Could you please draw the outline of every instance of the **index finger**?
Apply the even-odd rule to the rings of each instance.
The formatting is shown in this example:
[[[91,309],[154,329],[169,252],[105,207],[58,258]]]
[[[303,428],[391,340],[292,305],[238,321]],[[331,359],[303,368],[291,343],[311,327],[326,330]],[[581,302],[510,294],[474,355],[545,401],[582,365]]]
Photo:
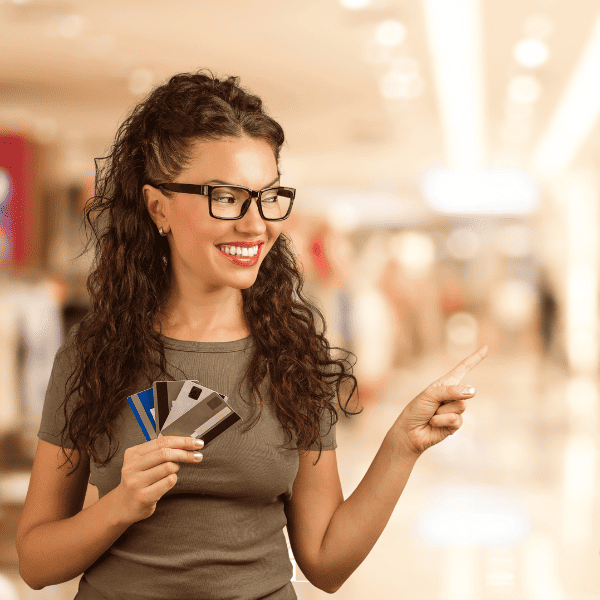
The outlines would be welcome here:
[[[485,345],[462,361],[447,374],[439,379],[438,382],[442,385],[457,385],[465,376],[472,369],[487,356],[488,347]]]
[[[192,450],[197,450],[201,447],[193,443],[199,440],[190,436],[160,436],[156,438],[146,442],[140,445],[140,449],[142,454],[154,451],[158,448],[168,447],[169,448],[178,448]]]

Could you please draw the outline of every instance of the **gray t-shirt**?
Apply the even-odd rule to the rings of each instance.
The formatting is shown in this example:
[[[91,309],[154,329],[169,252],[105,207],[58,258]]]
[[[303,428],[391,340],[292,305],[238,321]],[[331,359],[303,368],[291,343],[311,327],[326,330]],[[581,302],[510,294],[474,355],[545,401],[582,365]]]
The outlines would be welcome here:
[[[198,342],[177,340],[163,336],[168,371],[175,379],[192,379],[228,397],[228,402],[242,418],[202,449],[204,459],[198,464],[180,463],[177,483],[158,502],[153,515],[130,526],[98,560],[86,570],[81,578],[76,600],[165,600],[293,600],[297,598],[291,580],[293,571],[283,530],[287,523],[283,504],[290,499],[299,463],[298,452],[278,448],[289,440],[275,413],[266,388],[262,388],[264,400],[262,415],[254,426],[244,433],[246,424],[255,418],[254,408],[239,397],[238,387],[248,365],[253,347],[252,337],[230,342]],[[72,342],[76,324],[57,352],[47,390],[38,438],[60,446],[60,432],[64,423],[62,403],[65,397],[65,386],[74,364]],[[120,440],[117,452],[106,467],[100,467],[90,458],[90,483],[97,486],[100,498],[119,485],[125,448],[147,442],[127,401],[123,397],[123,407],[114,424]],[[327,410],[321,420],[322,450],[337,448],[334,426]],[[95,446],[103,460],[108,454],[108,439],[105,434]],[[139,376],[132,392],[150,388],[153,382]],[[252,397],[246,381],[242,390],[246,401]],[[319,450],[318,440],[310,449]],[[295,437],[289,447],[294,447]]]

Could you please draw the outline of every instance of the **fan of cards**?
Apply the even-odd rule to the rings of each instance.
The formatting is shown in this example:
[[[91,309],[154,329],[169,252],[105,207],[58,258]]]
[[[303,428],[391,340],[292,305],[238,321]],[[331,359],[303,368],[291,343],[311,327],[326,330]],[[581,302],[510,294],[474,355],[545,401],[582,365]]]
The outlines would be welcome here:
[[[164,436],[187,436],[202,439],[205,447],[209,442],[240,420],[240,416],[228,405],[228,397],[203,386],[197,380],[182,380],[178,381],[155,381],[152,387],[128,396],[128,402],[147,441]]]

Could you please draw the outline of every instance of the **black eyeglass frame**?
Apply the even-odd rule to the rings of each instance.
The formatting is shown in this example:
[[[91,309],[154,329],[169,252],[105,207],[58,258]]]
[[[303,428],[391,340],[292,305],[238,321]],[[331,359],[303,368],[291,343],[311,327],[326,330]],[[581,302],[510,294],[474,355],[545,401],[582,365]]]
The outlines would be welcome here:
[[[257,198],[257,205],[261,218],[267,221],[279,221],[287,219],[291,212],[296,191],[296,188],[280,187],[280,186],[265,188],[258,191],[252,190],[243,186],[235,185],[226,185],[222,184],[218,185],[202,185],[179,183],[162,183],[157,185],[149,184],[153,187],[160,189],[165,189],[173,192],[203,195],[208,197],[209,203],[209,213],[212,218],[223,220],[238,220],[244,217],[249,208],[251,202],[253,198]],[[249,197],[242,206],[240,215],[237,217],[223,217],[215,216],[212,211],[211,195],[214,189],[223,187],[241,189],[245,190],[250,193]],[[280,195],[286,196],[290,198],[290,203],[286,216],[275,219],[265,217],[263,213],[260,201],[263,193],[272,190],[279,190],[284,191]]]

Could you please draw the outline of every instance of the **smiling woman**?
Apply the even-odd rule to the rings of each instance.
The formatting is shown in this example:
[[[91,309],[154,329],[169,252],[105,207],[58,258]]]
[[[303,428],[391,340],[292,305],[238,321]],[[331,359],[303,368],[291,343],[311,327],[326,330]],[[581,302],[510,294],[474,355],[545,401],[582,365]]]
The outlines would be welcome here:
[[[333,358],[321,313],[305,299],[295,255],[283,228],[295,197],[295,188],[281,187],[278,159],[284,136],[281,126],[265,113],[260,99],[241,88],[237,78],[218,79],[209,73],[178,74],[151,92],[121,125],[109,155],[97,163],[96,192],[84,211],[96,239],[96,261],[87,283],[92,310],[71,332],[57,353],[45,401],[36,459],[17,540],[22,578],[35,590],[82,575],[77,599],[190,597],[231,598],[290,600],[296,597],[290,580],[293,572],[283,531],[287,523],[300,566],[317,586],[330,591],[327,575],[312,563],[330,517],[343,499],[335,462],[337,406],[350,415],[338,400],[352,397],[357,385],[348,358]],[[128,396],[164,380],[193,380],[224,395],[242,420],[221,433],[200,456],[193,456],[193,437],[161,436],[146,443],[126,400]],[[327,491],[308,527],[300,524],[313,502],[302,491],[307,487]],[[100,490],[98,503],[81,510],[88,479]],[[287,520],[285,512],[301,462],[303,473],[293,490],[297,500]],[[76,467],[68,471],[59,451]]]
[[[260,266],[282,232],[283,220],[265,220],[261,215],[262,210],[243,187],[262,190],[279,179],[275,156],[270,144],[263,140],[244,136],[196,142],[191,149],[187,165],[178,176],[175,189],[181,189],[181,184],[197,187],[206,194],[174,192],[167,197],[164,184],[158,187],[144,185],[143,191],[151,218],[167,234],[172,262],[169,305],[164,314],[173,327],[188,326],[197,332],[196,340],[227,337],[238,331],[236,339],[249,335],[239,297],[242,289],[250,288],[256,280]],[[216,179],[238,187],[214,187],[205,183]],[[200,303],[219,308],[218,312],[208,309],[197,311]],[[256,251],[251,258],[248,251],[254,247]],[[222,251],[221,247],[229,248],[227,252]]]

